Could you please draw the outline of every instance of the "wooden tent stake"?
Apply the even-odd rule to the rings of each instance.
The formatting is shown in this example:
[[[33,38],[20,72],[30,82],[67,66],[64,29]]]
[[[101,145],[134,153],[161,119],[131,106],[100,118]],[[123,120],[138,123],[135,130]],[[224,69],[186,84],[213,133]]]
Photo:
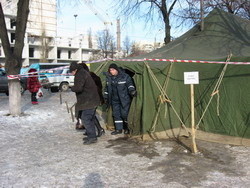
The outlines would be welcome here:
[[[62,93],[60,89],[59,94],[60,100],[60,104],[62,104]]]
[[[67,101],[65,101],[66,106],[68,114],[69,113],[70,113]]]
[[[195,138],[195,122],[194,107],[194,84],[190,84],[191,100],[191,123],[192,129],[191,133],[192,137],[192,151],[193,153],[197,153],[197,148]]]

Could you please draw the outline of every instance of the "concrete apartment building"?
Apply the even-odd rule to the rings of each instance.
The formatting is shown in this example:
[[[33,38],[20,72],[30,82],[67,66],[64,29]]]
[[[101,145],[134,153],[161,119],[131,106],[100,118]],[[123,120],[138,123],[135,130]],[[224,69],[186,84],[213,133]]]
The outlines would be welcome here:
[[[22,56],[23,60],[23,66],[29,65],[33,63],[42,62],[51,62],[55,63],[60,62],[77,62],[88,61],[92,56],[92,54],[99,51],[97,47],[97,42],[94,37],[92,37],[90,46],[90,41],[86,35],[81,35],[75,36],[71,38],[65,37],[61,37],[57,36],[57,0],[31,0],[30,5],[30,13],[28,19],[27,27],[24,42],[24,47]],[[9,38],[12,47],[14,46],[15,40],[15,24],[17,8],[17,4],[18,0],[1,0],[2,6],[4,11],[6,24]],[[5,63],[5,59],[4,52],[0,41],[0,63],[3,64]]]

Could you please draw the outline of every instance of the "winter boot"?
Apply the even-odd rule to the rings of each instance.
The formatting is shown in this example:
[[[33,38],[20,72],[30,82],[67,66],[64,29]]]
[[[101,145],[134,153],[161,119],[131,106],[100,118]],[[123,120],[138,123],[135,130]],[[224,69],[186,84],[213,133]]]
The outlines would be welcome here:
[[[129,134],[130,132],[128,127],[128,123],[126,122],[125,121],[123,125],[124,133],[125,134]]]
[[[101,126],[99,122],[99,121],[95,115],[95,121],[94,119],[95,123],[95,124],[97,131],[97,137],[99,137],[103,135],[104,133],[105,135],[105,131]]]

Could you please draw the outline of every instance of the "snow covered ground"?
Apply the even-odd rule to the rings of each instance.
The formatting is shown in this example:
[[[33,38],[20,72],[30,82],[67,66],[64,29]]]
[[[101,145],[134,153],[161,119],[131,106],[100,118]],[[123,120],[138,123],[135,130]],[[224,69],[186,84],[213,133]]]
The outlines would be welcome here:
[[[16,117],[8,116],[8,97],[4,94],[0,94],[0,187],[94,187],[157,187],[181,188],[188,187],[250,187],[250,148],[241,146],[240,147],[197,141],[198,147],[201,152],[196,155],[189,153],[186,149],[175,142],[170,140],[164,140],[144,142],[133,139],[129,139],[123,135],[116,136],[110,135],[110,131],[106,130],[106,134],[100,138],[96,144],[90,145],[82,145],[82,139],[83,137],[82,132],[74,130],[75,125],[72,121],[70,115],[67,111],[65,101],[71,106],[75,101],[75,95],[71,92],[64,92],[62,96],[63,103],[60,105],[60,100],[59,93],[51,93],[44,89],[44,97],[40,101],[39,105],[32,105],[30,101],[30,95],[27,90],[22,97],[22,107],[24,114],[20,117]]]

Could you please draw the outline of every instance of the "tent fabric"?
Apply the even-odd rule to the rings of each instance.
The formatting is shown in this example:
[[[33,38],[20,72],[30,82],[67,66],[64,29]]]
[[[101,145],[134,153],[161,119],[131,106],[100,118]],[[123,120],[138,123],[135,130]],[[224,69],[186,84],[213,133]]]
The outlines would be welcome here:
[[[192,60],[194,59],[196,60],[225,61],[225,60],[230,52],[233,56],[232,61],[247,61],[250,57],[250,21],[239,17],[232,14],[227,13],[218,9],[214,9],[204,20],[204,30],[200,31],[199,25],[197,25],[180,37],[167,45],[159,49],[149,53],[143,56],[143,58],[172,58]]]
[[[199,84],[195,85],[195,119],[196,123],[199,121],[209,102],[211,95],[224,67],[227,66],[226,70],[217,94],[214,95],[208,108],[199,126],[200,131],[217,134],[243,138],[250,138],[250,65],[203,64],[201,63],[179,63],[148,61],[150,62],[134,61],[121,61],[117,60],[104,63],[96,63],[90,66],[93,71],[98,67],[102,67],[102,71],[107,71],[109,64],[114,63],[134,73],[133,78],[137,87],[138,95],[132,102],[128,120],[129,126],[133,135],[151,134],[183,127],[190,128],[191,121],[190,102],[190,85],[184,85],[184,72],[199,71]],[[198,60],[225,61],[230,53],[233,55],[230,61],[250,61],[250,22],[216,9],[205,18],[205,27],[204,31],[199,31],[198,25],[179,38],[165,46],[157,50],[138,58],[169,58]],[[160,100],[162,94],[156,84],[153,75],[155,76],[162,88],[165,82],[165,92],[171,101],[171,104]],[[103,84],[106,84],[103,75],[99,75],[103,78]],[[112,122],[109,118],[108,122]]]

